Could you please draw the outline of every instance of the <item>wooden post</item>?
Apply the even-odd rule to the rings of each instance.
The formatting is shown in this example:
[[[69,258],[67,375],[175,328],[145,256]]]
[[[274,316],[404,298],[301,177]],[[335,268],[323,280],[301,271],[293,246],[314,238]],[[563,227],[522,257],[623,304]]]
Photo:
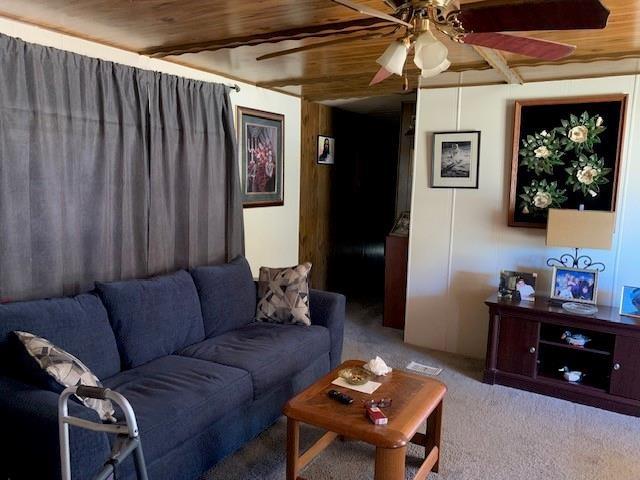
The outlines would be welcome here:
[[[443,400],[438,405],[430,415],[427,421],[425,449],[425,455],[428,456],[430,451],[436,446],[440,452],[442,419],[443,407]],[[438,474],[439,468],[439,455],[438,459],[434,465],[432,471]]]
[[[375,480],[404,480],[405,476],[406,447],[392,449],[376,448],[375,467]]]
[[[299,422],[293,419],[289,418],[287,420],[287,459],[286,480],[297,480],[299,469]]]

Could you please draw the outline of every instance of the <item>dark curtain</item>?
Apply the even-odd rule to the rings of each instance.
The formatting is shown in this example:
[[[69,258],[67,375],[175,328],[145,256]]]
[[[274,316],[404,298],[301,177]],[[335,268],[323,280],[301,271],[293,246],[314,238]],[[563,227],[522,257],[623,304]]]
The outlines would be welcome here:
[[[163,74],[156,74],[150,96],[150,146],[151,198],[149,266],[152,273],[159,273],[175,269],[222,262],[244,252],[243,222],[233,117],[227,87]]]
[[[1,35],[0,40],[0,299],[5,300],[64,295],[92,288],[94,279],[108,280],[147,274],[147,263],[148,168],[145,134],[147,127],[147,96],[134,69],[49,48],[33,45]]]
[[[139,277],[192,265],[224,261],[243,251],[242,212],[236,158],[235,136],[227,92],[224,86],[193,82],[35,45],[0,35],[0,301],[67,295],[92,289],[93,282]]]

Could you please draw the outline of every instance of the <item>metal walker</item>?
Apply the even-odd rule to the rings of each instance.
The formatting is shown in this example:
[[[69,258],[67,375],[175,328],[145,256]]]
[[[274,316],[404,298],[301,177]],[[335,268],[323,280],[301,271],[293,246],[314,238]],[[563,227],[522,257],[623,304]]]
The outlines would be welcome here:
[[[106,480],[116,473],[117,466],[125,460],[132,453],[138,480],[148,480],[144,458],[134,411],[126,398],[120,394],[107,388],[84,386],[67,387],[61,394],[58,404],[59,432],[62,480],[71,480],[69,436],[69,425],[97,432],[104,432],[117,435],[117,439],[112,449],[110,456],[95,476],[93,480]],[[73,394],[83,397],[104,400],[110,400],[120,407],[125,417],[125,424],[108,424],[98,423],[68,415],[68,400]]]

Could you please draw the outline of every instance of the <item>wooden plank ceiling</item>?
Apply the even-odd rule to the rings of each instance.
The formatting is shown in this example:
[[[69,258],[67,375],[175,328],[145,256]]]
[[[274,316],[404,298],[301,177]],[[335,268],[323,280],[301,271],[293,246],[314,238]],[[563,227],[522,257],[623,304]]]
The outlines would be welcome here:
[[[326,0],[267,0],[257,1],[213,0],[0,0],[0,15],[127,50],[142,53],[154,48],[214,41],[363,18],[360,14]],[[402,81],[396,76],[374,87],[367,86],[377,69],[376,60],[393,37],[377,37],[256,62],[258,56],[287,48],[297,47],[319,41],[314,38],[221,49],[217,51],[166,57],[168,60],[302,96],[317,101],[398,93],[402,91]],[[607,29],[599,31],[536,32],[533,36],[577,45],[576,53],[559,63],[580,65],[580,76],[601,75],[604,68],[593,63],[598,60],[627,61],[640,58],[640,0],[604,0],[611,13]],[[429,85],[500,83],[504,79],[471,47],[446,40],[452,65],[450,72],[429,81]],[[504,54],[506,61],[526,81],[530,71],[532,80],[551,79],[571,75],[571,68],[549,68],[549,64],[510,54]],[[418,86],[418,71],[409,60],[409,79],[412,90]],[[360,0],[364,4],[389,12],[383,0]],[[594,65],[592,73],[585,65]],[[640,60],[631,65],[636,70]],[[462,75],[454,72],[469,72]]]

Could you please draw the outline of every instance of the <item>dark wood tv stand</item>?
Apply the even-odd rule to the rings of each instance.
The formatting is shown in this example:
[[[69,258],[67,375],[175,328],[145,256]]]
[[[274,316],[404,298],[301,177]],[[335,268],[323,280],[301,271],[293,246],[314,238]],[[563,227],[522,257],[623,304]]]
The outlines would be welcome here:
[[[539,298],[534,302],[514,302],[499,300],[495,294],[485,302],[490,308],[490,320],[484,382],[490,384],[499,384],[535,392],[630,415],[640,416],[640,319],[622,316],[612,308],[599,306],[599,312],[592,316],[575,315],[567,312],[557,305],[551,305],[547,298]],[[584,334],[593,340],[584,347],[571,346],[560,339],[565,330]],[[586,372],[585,378],[580,383],[569,383],[558,370],[566,365],[571,369]]]

